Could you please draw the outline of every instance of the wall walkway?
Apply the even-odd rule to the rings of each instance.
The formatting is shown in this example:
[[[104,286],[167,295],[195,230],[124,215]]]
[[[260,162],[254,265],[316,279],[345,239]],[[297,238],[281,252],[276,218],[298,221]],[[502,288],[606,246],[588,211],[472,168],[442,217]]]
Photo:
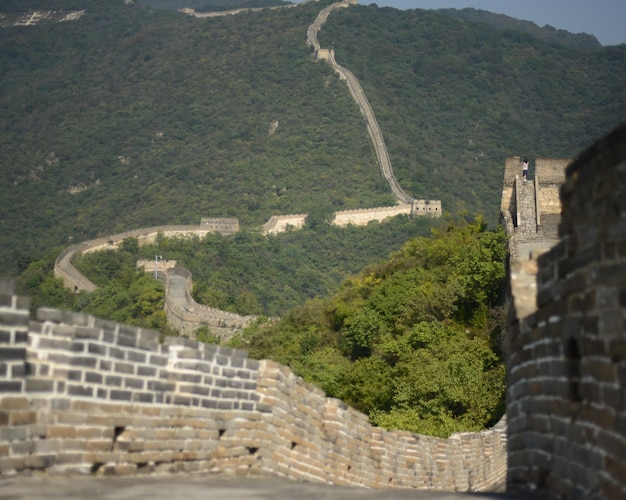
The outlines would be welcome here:
[[[336,62],[334,49],[322,49],[317,38],[317,34],[324,24],[333,10],[348,7],[357,3],[357,0],[343,0],[327,7],[322,10],[307,31],[307,44],[313,47],[314,52],[319,59],[324,59],[338,74],[341,79],[345,81],[351,94],[357,103],[366,121],[368,133],[374,147],[381,173],[389,185],[399,204],[418,205],[417,209],[413,208],[412,212],[421,214],[419,208],[423,208],[423,205],[432,205],[432,210],[441,212],[441,200],[415,200],[400,187],[394,174],[383,135],[372,108],[358,80],[351,71],[341,66]]]
[[[336,62],[334,50],[322,49],[317,38],[317,34],[324,24],[332,11],[340,8],[344,8],[357,4],[359,0],[340,0],[321,10],[317,17],[307,30],[307,44],[313,47],[316,57],[326,60],[329,64],[347,84],[349,91],[358,105],[366,121],[368,133],[375,151],[380,170],[395,197],[400,205],[407,205],[411,207],[411,213],[440,216],[442,209],[440,200],[415,199],[402,189],[395,178],[385,142],[379,125],[369,102],[358,80],[351,71],[341,66]],[[296,6],[294,5],[266,8],[244,8],[225,11],[199,13],[190,8],[179,9],[183,12],[198,17],[212,17],[238,14],[244,12],[268,9],[272,10]]]

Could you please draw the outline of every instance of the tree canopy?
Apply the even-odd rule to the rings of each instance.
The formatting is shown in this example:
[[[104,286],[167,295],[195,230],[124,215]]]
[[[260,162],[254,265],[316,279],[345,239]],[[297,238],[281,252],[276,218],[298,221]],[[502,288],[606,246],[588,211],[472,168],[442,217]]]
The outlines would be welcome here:
[[[258,226],[275,214],[304,213],[317,206],[338,210],[390,205],[394,201],[378,170],[364,121],[344,82],[324,62],[316,60],[306,42],[306,30],[329,0],[278,10],[264,10],[213,18],[197,18],[174,11],[154,10],[143,4],[89,0],[3,0],[0,11],[14,14],[32,9],[85,10],[78,21],[0,28],[0,163],[5,181],[0,186],[0,273],[16,275],[20,264],[41,259],[50,248],[135,228],[167,223],[196,223],[204,216],[238,217],[243,226]],[[337,61],[357,75],[377,116],[400,186],[416,198],[441,199],[445,210],[482,213],[489,224],[496,223],[504,158],[511,156],[573,156],[626,117],[626,47],[577,47],[555,32],[543,40],[508,23],[497,26],[456,18],[445,13],[416,9],[403,11],[371,5],[334,10],[318,36],[323,46],[335,48]],[[240,6],[244,2],[208,0],[203,4]]]
[[[260,323],[247,330],[234,344],[246,347],[253,357],[274,359],[291,367],[296,373],[325,390],[329,396],[337,397],[369,415],[372,422],[386,428],[399,428],[425,434],[446,436],[455,431],[474,431],[495,423],[502,414],[505,382],[500,350],[502,323],[502,293],[505,274],[505,236],[502,230],[488,231],[480,219],[470,223],[456,222],[434,233],[431,238],[419,237],[411,240],[385,262],[367,268],[360,274],[346,280],[335,296],[314,299],[290,311],[277,323]]]

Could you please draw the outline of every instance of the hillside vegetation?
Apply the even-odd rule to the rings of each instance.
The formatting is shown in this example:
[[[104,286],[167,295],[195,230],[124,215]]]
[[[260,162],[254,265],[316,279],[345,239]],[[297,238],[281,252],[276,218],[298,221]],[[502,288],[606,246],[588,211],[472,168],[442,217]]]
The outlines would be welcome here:
[[[337,63],[348,66],[358,78],[372,104],[386,139],[395,173],[401,186],[411,194],[442,199],[444,207],[450,211],[466,208],[475,213],[483,213],[489,223],[495,219],[499,205],[504,158],[511,156],[572,158],[595,140],[623,121],[626,116],[626,45],[615,47],[579,48],[571,46],[567,38],[561,43],[543,41],[527,32],[511,29],[502,29],[480,22],[470,22],[435,11],[383,9],[357,6],[333,13],[319,35],[321,46],[335,45]]]
[[[321,204],[336,209],[363,208],[394,203],[378,171],[361,114],[342,83],[323,62],[316,62],[305,42],[305,31],[327,0],[287,9],[204,19],[112,0],[6,0],[0,10],[10,12],[38,9],[85,9],[79,21],[0,29],[0,163],[5,181],[0,186],[0,273],[15,274],[52,247],[134,228],[165,223],[197,223],[202,216],[238,216],[243,226],[263,224],[272,214],[308,212]],[[570,157],[626,117],[626,46],[582,49],[554,42],[546,42],[526,33],[453,18],[440,12],[356,6],[334,12],[319,35],[323,46],[335,46],[338,61],[353,71],[360,80],[383,128],[396,174],[403,188],[416,197],[443,199],[445,210],[483,213],[488,224],[496,223],[503,160],[509,155]]]
[[[19,290],[33,298],[33,304],[67,308],[175,334],[166,327],[162,284],[134,268],[136,258],[153,258],[156,253],[190,268],[197,301],[243,314],[281,315],[280,322],[258,322],[231,343],[249,350],[253,357],[276,359],[330,394],[367,413],[374,425],[442,436],[492,425],[502,416],[505,379],[500,352],[502,326],[505,237],[501,230],[487,231],[497,220],[503,161],[510,155],[571,157],[626,117],[626,46],[604,48],[547,28],[537,31],[446,12],[356,6],[333,12],[319,35],[322,46],[335,48],[337,60],[359,78],[380,123],[400,186],[417,198],[442,198],[446,211],[485,214],[471,223],[442,219],[432,238],[424,238],[434,221],[402,217],[363,228],[338,229],[325,224],[332,211],[394,204],[393,196],[381,178],[363,120],[344,83],[306,47],[306,29],[329,0],[313,2],[293,8],[200,19],[170,10],[178,0],[144,0],[157,8],[111,0],[6,0],[0,9],[16,13],[30,8],[86,10],[79,21],[0,29],[0,164],[5,182],[0,185],[0,273],[19,274]],[[154,246],[139,247],[136,240],[126,239],[120,251],[89,254],[75,264],[100,287],[96,292],[73,294],[51,275],[54,259],[63,245],[138,227],[178,223],[197,223],[202,216],[238,217],[244,230],[230,239],[212,234],[201,240],[158,239]],[[258,229],[273,214],[311,213],[306,229],[267,238]],[[187,5],[202,9],[268,5],[266,0],[209,0]],[[214,341],[206,329],[198,338]]]
[[[502,230],[491,232],[478,220],[471,223],[451,223],[429,238],[419,237],[411,240],[385,262],[369,267],[357,276],[345,281],[338,293],[331,297],[314,299],[288,313],[278,323],[248,328],[238,344],[246,348],[253,357],[274,359],[292,368],[296,373],[325,390],[329,396],[339,398],[370,416],[371,422],[386,428],[398,428],[424,434],[443,436],[459,431],[475,431],[496,423],[503,413],[504,368],[500,355],[502,324],[503,285],[505,276],[505,236]]]
[[[371,224],[365,228],[350,227],[342,229],[325,224],[267,237],[257,233],[243,232],[227,238],[219,234],[210,234],[201,239],[158,238],[156,244],[141,247],[126,239],[123,251],[93,252],[76,259],[75,265],[82,273],[99,286],[109,290],[104,294],[112,298],[120,294],[127,300],[126,291],[128,284],[125,277],[135,274],[135,263],[139,258],[152,259],[158,254],[167,260],[174,260],[192,272],[194,285],[193,293],[197,302],[235,313],[271,316],[280,316],[309,299],[334,293],[344,279],[361,271],[365,266],[385,260],[391,252],[397,251],[407,239],[430,233],[431,221],[425,218],[411,219],[405,216],[383,224]],[[53,263],[35,262],[26,272],[31,284],[23,293],[36,297],[39,284],[50,280],[45,271]],[[110,310],[95,310],[90,306],[103,291],[92,294],[83,294],[70,304],[58,304],[110,318]],[[117,321],[132,322],[139,319],[138,315],[116,312]]]

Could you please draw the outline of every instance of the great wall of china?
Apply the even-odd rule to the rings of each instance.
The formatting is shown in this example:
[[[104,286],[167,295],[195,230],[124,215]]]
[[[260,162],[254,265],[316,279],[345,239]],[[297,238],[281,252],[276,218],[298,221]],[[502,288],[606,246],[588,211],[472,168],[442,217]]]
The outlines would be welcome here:
[[[407,488],[450,491],[489,491],[506,483],[507,491],[529,497],[609,499],[626,497],[626,396],[626,128],[625,124],[583,152],[573,163],[537,159],[535,180],[524,183],[516,175],[519,158],[506,160],[502,192],[501,219],[510,237],[512,305],[509,316],[506,351],[507,381],[506,421],[480,433],[454,434],[447,440],[370,427],[365,416],[326,396],[274,362],[249,360],[245,352],[170,337],[161,345],[158,332],[127,326],[81,314],[41,308],[31,320],[28,298],[15,296],[12,284],[0,281],[0,477],[37,474],[148,475],[204,472],[224,476],[268,476],[377,488]]]
[[[365,225],[372,221],[381,221],[397,215],[412,215],[438,217],[442,215],[441,200],[414,199],[400,187],[395,177],[381,130],[373,111],[356,77],[348,70],[337,64],[334,58],[334,50],[321,49],[316,35],[333,10],[357,4],[357,0],[342,0],[323,9],[307,31],[307,44],[312,47],[317,58],[328,62],[342,80],[346,81],[349,91],[357,103],[366,121],[368,133],[373,144],[381,172],[397,200],[397,206],[339,211],[334,214],[332,224],[342,227],[349,225]],[[152,268],[166,285],[165,308],[169,324],[184,335],[193,337],[195,330],[205,325],[221,338],[225,340],[254,321],[255,316],[243,316],[223,311],[196,303],[191,294],[193,287],[191,273],[183,268],[156,262]],[[166,237],[177,236],[204,236],[209,232],[215,231],[230,235],[240,229],[236,219],[211,219],[212,223],[207,222],[197,226],[165,226],[139,229],[97,239],[68,247],[56,260],[54,270],[56,276],[62,279],[67,287],[75,291],[93,291],[97,287],[79,272],[71,263],[75,255],[94,251],[118,248],[124,238],[132,237],[137,238],[140,244],[152,242],[158,233]],[[264,234],[275,234],[304,226],[307,214],[274,215],[262,227]],[[200,17],[212,17],[237,14],[246,11],[263,9],[239,9],[210,13],[197,13],[192,9],[180,9],[185,13]],[[147,262],[144,266],[147,270],[150,266]]]
[[[16,296],[10,283],[0,284],[0,476],[20,474],[144,475],[200,472],[225,476],[267,476],[376,488],[407,488],[452,491],[489,491],[507,484],[507,491],[534,497],[609,499],[626,496],[626,399],[624,395],[626,350],[626,124],[581,154],[567,169],[560,190],[561,210],[557,244],[546,251],[542,242],[527,254],[518,250],[527,243],[523,238],[541,233],[541,224],[524,224],[526,218],[550,216],[552,195],[541,195],[542,183],[539,177],[525,186],[546,203],[525,203],[519,179],[510,181],[516,159],[506,163],[501,213],[518,251],[510,273],[513,300],[507,333],[507,416],[495,427],[479,433],[462,433],[443,439],[373,428],[364,416],[295,377],[289,369],[273,362],[249,360],[245,352],[172,337],[160,344],[158,332],[123,325],[82,314],[42,308],[31,321],[28,298]],[[534,264],[537,278],[517,287],[529,256]]]

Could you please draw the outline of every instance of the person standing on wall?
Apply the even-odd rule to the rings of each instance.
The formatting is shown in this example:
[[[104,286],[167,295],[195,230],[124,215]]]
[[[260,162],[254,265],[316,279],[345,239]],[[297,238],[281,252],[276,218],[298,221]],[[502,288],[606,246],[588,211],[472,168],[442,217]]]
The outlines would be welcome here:
[[[527,159],[524,159],[522,166],[523,176],[523,180],[526,181],[528,177],[528,174],[529,164]]]

